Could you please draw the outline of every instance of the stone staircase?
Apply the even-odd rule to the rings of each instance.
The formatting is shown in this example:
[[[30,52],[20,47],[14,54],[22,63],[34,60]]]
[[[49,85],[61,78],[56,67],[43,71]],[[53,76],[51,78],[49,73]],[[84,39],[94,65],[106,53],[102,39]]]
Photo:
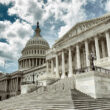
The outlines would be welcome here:
[[[50,92],[46,91],[44,93],[38,94],[35,90],[34,92],[10,98],[11,99],[4,100],[0,102],[0,110],[110,110],[110,99],[102,99],[104,98],[98,99],[94,99],[89,96],[86,95],[77,90],[73,89],[72,90],[64,91],[66,90],[58,91],[54,91]]]

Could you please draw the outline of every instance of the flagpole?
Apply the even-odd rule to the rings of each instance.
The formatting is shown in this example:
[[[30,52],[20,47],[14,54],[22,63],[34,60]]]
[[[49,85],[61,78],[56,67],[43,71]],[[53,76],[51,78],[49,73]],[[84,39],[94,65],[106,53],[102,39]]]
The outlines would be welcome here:
[[[4,74],[6,72],[5,69],[5,63],[6,63],[4,59]]]

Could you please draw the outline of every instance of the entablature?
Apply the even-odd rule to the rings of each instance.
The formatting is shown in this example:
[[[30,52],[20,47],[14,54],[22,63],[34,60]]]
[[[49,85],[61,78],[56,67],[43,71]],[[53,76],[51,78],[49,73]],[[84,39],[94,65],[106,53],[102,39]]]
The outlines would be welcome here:
[[[95,27],[101,23],[102,23],[110,19],[110,15],[106,16],[101,17],[86,21],[82,22],[81,22],[77,24],[66,33],[63,37],[58,40],[57,41],[54,45],[53,47],[57,47],[55,46],[59,45],[64,42],[68,40],[68,38],[72,37],[72,38],[76,37],[80,34],[85,32]]]

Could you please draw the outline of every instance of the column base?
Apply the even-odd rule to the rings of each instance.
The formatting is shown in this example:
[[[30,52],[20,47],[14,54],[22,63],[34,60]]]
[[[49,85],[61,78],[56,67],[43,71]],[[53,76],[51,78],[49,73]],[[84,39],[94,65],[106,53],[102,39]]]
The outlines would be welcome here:
[[[60,78],[60,75],[56,75],[56,78]]]
[[[73,77],[73,74],[69,73],[68,76],[69,77]]]
[[[64,73],[61,77],[61,79],[64,79],[66,76]]]

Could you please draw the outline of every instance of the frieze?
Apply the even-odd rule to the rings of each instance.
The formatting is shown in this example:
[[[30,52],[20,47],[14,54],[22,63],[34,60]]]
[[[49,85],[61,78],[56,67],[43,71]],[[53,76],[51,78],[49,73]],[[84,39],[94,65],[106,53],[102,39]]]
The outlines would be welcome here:
[[[97,24],[99,24],[106,20],[110,18],[110,16],[107,17],[101,17],[101,18],[92,19],[92,20],[84,21],[84,22],[82,22],[75,25],[72,29],[70,29],[70,31],[67,32],[63,37],[59,39],[54,45],[57,45],[57,43],[61,43],[63,39],[64,40],[64,38],[69,38],[67,36],[69,36],[70,37],[71,36],[72,37],[75,37],[71,34],[72,32],[71,31],[73,31],[73,32],[76,31],[76,34],[75,35],[79,34],[79,33],[82,33],[83,31],[85,31],[97,25]],[[74,30],[75,29],[75,30]],[[77,31],[76,30],[77,30]]]

